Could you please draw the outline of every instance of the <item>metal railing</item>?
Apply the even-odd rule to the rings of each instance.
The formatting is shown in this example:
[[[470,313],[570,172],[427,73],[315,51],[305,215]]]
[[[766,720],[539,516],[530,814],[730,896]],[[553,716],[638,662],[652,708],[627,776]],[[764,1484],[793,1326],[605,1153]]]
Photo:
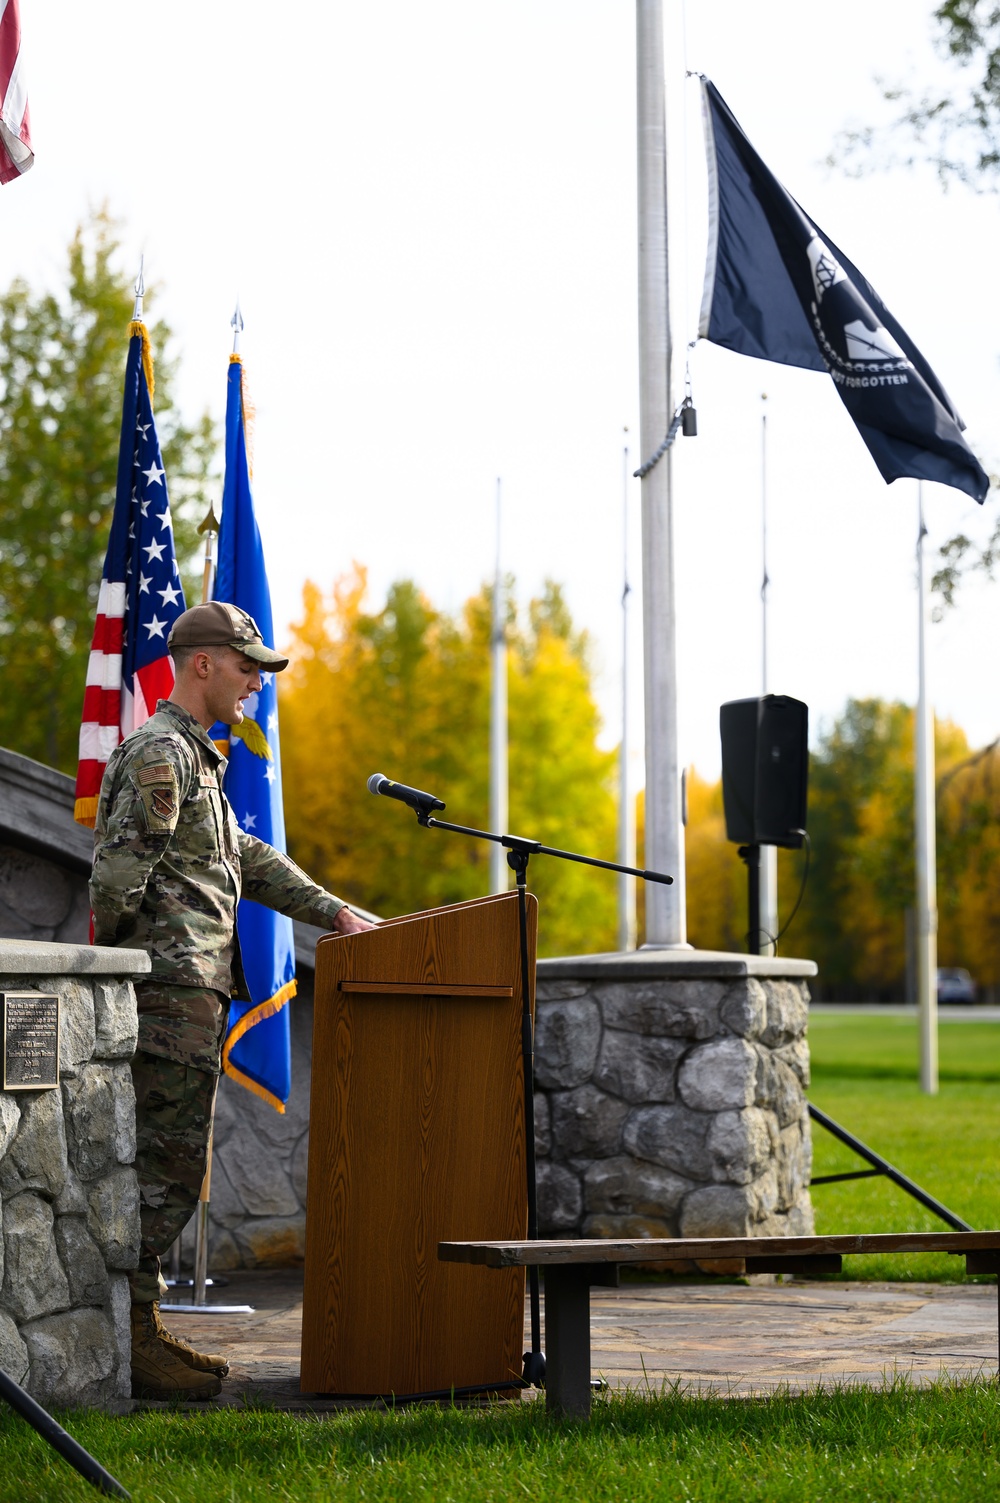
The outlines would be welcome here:
[[[910,1179],[858,1138],[809,1101],[808,1110],[812,1119],[873,1166],[869,1169],[822,1176],[812,1178],[810,1186],[874,1177],[886,1177],[955,1230],[970,1231],[975,1229]]]

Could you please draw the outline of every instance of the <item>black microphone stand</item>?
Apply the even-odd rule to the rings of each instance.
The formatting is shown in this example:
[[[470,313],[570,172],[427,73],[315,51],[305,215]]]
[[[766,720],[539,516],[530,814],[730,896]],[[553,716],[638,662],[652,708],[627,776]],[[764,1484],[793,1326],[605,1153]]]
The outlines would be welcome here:
[[[525,1129],[528,1214],[528,1240],[538,1239],[533,1084],[533,1031],[530,998],[527,927],[526,878],[530,855],[541,854],[669,885],[674,882],[671,876],[651,870],[643,870],[547,846],[534,840],[488,832],[433,818],[428,805],[415,809],[418,823],[427,828],[435,828],[498,844],[507,849],[507,862],[515,874],[518,897],[519,939],[522,997],[522,1055],[524,1079]],[[528,1269],[531,1334],[531,1349],[523,1354],[522,1386],[544,1387],[545,1357],[541,1347],[539,1281],[538,1265],[531,1264]],[[432,806],[444,807],[437,799]]]

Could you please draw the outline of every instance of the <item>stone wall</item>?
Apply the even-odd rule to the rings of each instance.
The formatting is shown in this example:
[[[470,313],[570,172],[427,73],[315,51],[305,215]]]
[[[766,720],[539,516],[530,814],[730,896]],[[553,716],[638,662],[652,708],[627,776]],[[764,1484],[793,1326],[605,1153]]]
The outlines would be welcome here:
[[[591,974],[564,980],[557,969],[572,970],[573,962],[540,963],[536,1002],[536,1112],[540,1235],[589,1237],[802,1235],[813,1231],[810,1197],[811,1141],[805,1090],[810,1076],[807,1041],[808,992],[803,978],[760,975],[687,977],[653,976],[637,957],[632,977],[619,968],[579,965]]]
[[[132,978],[149,971],[149,958],[140,952],[0,939],[0,991],[56,992],[61,999],[60,1082],[58,1089],[0,1092],[0,1367],[45,1405],[114,1407],[130,1397],[129,1269],[136,1265],[139,1246],[139,1202],[134,1170],[135,1108],[129,1061],[135,1049],[137,1025]]]
[[[86,945],[89,937],[89,901],[87,888],[93,845],[93,832],[74,822],[75,785],[72,779],[30,759],[0,748],[0,937],[8,939],[49,940]]]
[[[643,951],[637,956],[603,956],[538,963],[535,1062],[540,1234],[557,1236],[793,1235],[812,1230],[810,1125],[805,1100],[809,1063],[806,1030],[810,962]],[[218,1101],[210,1219],[210,1268],[297,1264],[304,1256],[313,975],[304,962],[306,941],[299,953],[300,994],[291,1005],[292,1094],[284,1117],[232,1081],[222,1080]],[[184,1267],[193,1262],[193,1229],[184,1238]]]
[[[11,939],[52,940],[70,943],[86,944],[88,939],[90,906],[86,875],[67,869],[40,855],[0,842],[0,936]]]

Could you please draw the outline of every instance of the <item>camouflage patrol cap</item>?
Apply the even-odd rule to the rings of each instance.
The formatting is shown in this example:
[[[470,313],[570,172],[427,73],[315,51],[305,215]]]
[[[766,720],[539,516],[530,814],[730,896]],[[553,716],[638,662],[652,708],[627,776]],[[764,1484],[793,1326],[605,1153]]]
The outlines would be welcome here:
[[[182,613],[175,621],[168,639],[168,647],[191,647],[230,646],[275,673],[288,667],[289,659],[265,646],[259,628],[251,616],[235,605],[218,600],[197,605]]]

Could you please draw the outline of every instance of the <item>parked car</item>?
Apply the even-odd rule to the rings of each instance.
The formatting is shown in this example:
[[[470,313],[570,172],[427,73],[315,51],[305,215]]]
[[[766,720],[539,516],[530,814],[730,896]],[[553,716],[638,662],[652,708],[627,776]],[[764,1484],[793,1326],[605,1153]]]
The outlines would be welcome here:
[[[937,972],[937,999],[939,1003],[969,1004],[976,1002],[976,988],[968,970],[961,968],[939,968]]]

